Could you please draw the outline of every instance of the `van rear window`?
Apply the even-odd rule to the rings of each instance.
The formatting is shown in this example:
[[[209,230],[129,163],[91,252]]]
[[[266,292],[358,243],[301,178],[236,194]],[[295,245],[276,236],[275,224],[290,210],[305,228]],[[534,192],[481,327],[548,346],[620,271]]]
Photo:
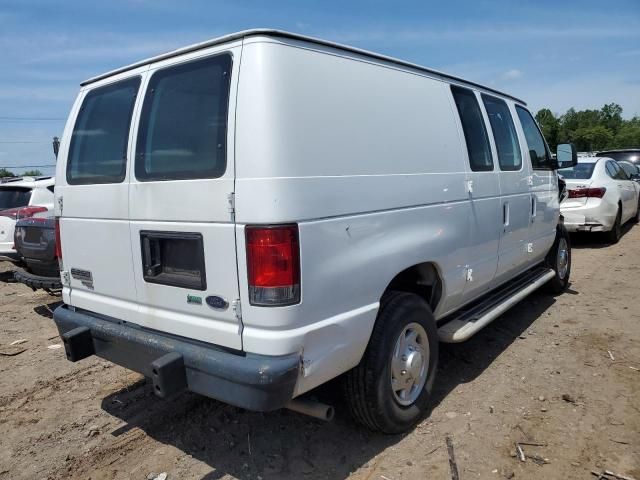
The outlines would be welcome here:
[[[92,90],[85,97],[77,118],[71,140],[67,164],[67,180],[69,184],[119,183],[124,180],[126,169],[128,141],[132,113],[141,78],[136,77]]]
[[[30,188],[4,187],[0,189],[0,210],[23,207],[28,206],[32,191]]]
[[[226,171],[226,140],[230,77],[232,60],[228,53],[163,69],[154,73],[147,88],[138,133],[135,169],[136,178],[141,181],[210,178],[220,177]]]

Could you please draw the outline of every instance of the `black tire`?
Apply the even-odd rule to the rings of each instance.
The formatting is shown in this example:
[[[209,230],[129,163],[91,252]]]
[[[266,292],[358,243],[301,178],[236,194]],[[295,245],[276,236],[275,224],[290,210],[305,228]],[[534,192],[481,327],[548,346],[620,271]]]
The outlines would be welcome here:
[[[571,265],[571,245],[570,236],[564,225],[560,224],[556,230],[556,238],[552,247],[546,257],[546,263],[555,273],[555,277],[550,280],[545,286],[547,291],[555,295],[563,293],[568,287],[570,281]],[[563,263],[561,260],[562,255],[561,251],[566,247],[566,270],[561,267]]]
[[[344,388],[351,413],[355,420],[371,430],[388,434],[395,434],[407,431],[419,421],[427,410],[434,382],[438,358],[438,335],[435,320],[428,304],[420,296],[410,293],[392,291],[383,297],[377,319],[367,348],[359,365],[347,373],[344,378]],[[397,341],[404,328],[413,323],[419,324],[425,330],[429,349],[429,361],[425,385],[413,403],[403,406],[397,400],[391,386],[391,360]]]
[[[605,237],[607,242],[611,244],[616,244],[620,239],[622,235],[622,222],[621,220],[622,216],[622,212],[620,206],[619,206],[614,224],[611,230],[605,233]]]
[[[20,268],[15,270],[14,277],[15,281],[25,284],[34,290],[40,289],[51,290],[57,290],[62,288],[61,280],[59,276],[53,277],[36,275],[28,272]]]

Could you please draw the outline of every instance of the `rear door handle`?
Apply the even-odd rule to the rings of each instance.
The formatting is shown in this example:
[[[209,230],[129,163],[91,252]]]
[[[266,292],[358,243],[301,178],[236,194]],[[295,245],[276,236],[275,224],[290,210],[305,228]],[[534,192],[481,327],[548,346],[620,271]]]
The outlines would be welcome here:
[[[537,197],[534,195],[532,195],[531,200],[531,214],[532,220],[536,217],[537,213]]]

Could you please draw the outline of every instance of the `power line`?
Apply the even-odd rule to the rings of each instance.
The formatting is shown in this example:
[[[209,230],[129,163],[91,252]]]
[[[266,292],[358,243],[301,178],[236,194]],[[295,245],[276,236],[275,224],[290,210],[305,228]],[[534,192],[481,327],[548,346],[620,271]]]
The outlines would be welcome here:
[[[7,169],[26,168],[39,168],[50,167],[54,167],[57,165],[55,164],[48,164],[44,165],[26,165],[6,166],[0,166],[0,169]]]
[[[60,121],[65,120],[65,118],[51,117],[20,117],[0,116],[0,121],[7,121],[11,122],[15,121],[19,122],[24,121],[28,122],[51,121]]]

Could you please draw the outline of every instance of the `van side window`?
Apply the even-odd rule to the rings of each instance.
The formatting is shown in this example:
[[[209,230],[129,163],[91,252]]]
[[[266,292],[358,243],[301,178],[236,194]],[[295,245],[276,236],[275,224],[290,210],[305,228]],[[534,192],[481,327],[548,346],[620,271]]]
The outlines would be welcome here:
[[[451,85],[451,89],[460,118],[466,142],[471,170],[476,171],[489,171],[493,170],[493,161],[490,146],[486,129],[480,108],[476,98],[472,90]]]
[[[120,183],[125,178],[129,132],[133,108],[140,84],[140,78],[136,77],[89,91],[84,99],[76,120],[70,143],[66,175],[68,184],[93,184]]]
[[[224,54],[159,70],[153,74],[148,85],[142,110],[136,150],[135,176],[142,181],[205,178],[217,178],[224,174],[226,167],[226,149],[227,117],[232,56]]]
[[[522,163],[520,150],[514,124],[506,102],[498,98],[483,94],[482,97],[492,129],[498,155],[498,159],[501,171],[516,171],[521,169]]]
[[[525,137],[528,148],[533,169],[551,169],[550,156],[548,152],[544,138],[530,112],[520,106],[516,105],[516,111],[524,132]]]

